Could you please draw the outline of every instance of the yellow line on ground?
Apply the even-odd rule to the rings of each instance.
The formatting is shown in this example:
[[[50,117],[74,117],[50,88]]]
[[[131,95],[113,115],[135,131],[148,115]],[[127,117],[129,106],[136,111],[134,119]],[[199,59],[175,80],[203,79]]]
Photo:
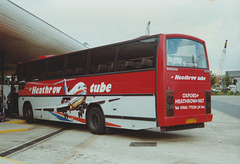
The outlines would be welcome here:
[[[0,133],[5,133],[14,132],[27,131],[32,128],[23,128],[21,129],[17,129],[5,130],[1,130]]]
[[[3,133],[16,132],[27,131],[32,129],[35,127],[31,126],[27,125],[28,126],[24,125],[20,125],[24,127],[23,128],[15,129],[1,130],[0,129],[0,134]],[[26,120],[15,120],[11,121],[6,121],[6,123],[19,124],[26,123]]]
[[[0,157],[0,159],[6,160],[9,161],[20,164],[27,164],[25,163],[13,160],[8,158],[2,157]]]
[[[26,120],[16,120],[14,121],[7,121],[7,123],[16,123],[17,124],[26,123]]]

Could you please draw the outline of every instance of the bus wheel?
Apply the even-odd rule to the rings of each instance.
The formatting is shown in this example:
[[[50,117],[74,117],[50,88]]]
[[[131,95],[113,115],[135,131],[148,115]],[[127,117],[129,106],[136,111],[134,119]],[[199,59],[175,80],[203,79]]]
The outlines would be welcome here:
[[[105,132],[105,121],[103,113],[99,107],[94,107],[90,108],[87,112],[87,116],[86,121],[88,129],[94,134],[104,134]]]
[[[30,103],[28,103],[24,105],[24,116],[27,122],[29,123],[33,123],[34,121],[33,112],[32,107]]]

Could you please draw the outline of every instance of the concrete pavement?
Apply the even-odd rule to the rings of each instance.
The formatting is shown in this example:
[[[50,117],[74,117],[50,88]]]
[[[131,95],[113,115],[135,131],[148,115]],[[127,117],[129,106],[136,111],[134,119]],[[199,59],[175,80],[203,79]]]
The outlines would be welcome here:
[[[22,162],[21,162],[13,160],[8,158],[2,157],[0,157],[0,164],[27,164]]]
[[[22,131],[26,131],[34,128],[32,127],[34,126],[24,125],[21,123],[26,123],[26,121],[25,120],[17,119],[10,119],[10,121],[2,122],[0,124],[0,134],[2,133],[17,132]]]
[[[26,121],[21,119],[6,119],[10,121],[2,122],[0,124],[0,134],[3,133],[18,132],[22,131],[26,131],[34,128],[33,126],[25,125],[22,124],[27,122]],[[2,157],[0,157],[0,164],[25,164],[25,163],[13,160],[8,158]]]

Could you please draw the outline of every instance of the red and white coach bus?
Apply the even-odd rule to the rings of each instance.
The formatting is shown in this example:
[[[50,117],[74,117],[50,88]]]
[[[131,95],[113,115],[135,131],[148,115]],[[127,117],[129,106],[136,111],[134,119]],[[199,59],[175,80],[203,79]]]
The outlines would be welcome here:
[[[204,127],[204,122],[208,122],[212,120],[211,107],[211,96],[210,73],[205,43],[204,41],[193,36],[178,34],[160,34],[156,35],[143,37],[128,41],[55,56],[44,56],[32,61],[19,63],[17,69],[16,74],[19,84],[19,112],[20,116],[24,116],[28,122],[32,122],[36,119],[40,119],[82,124],[86,124],[90,131],[96,134],[100,134],[104,133],[106,127],[122,128],[135,130],[159,127],[161,131],[186,129]]]

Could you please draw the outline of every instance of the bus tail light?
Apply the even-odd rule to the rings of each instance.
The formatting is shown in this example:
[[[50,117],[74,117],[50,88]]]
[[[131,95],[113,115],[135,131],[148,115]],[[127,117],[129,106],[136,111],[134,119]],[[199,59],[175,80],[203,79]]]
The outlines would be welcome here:
[[[211,112],[211,92],[207,91],[206,94],[206,114],[210,114]]]
[[[174,92],[172,91],[170,92],[166,92],[166,108],[167,116],[174,116]]]

